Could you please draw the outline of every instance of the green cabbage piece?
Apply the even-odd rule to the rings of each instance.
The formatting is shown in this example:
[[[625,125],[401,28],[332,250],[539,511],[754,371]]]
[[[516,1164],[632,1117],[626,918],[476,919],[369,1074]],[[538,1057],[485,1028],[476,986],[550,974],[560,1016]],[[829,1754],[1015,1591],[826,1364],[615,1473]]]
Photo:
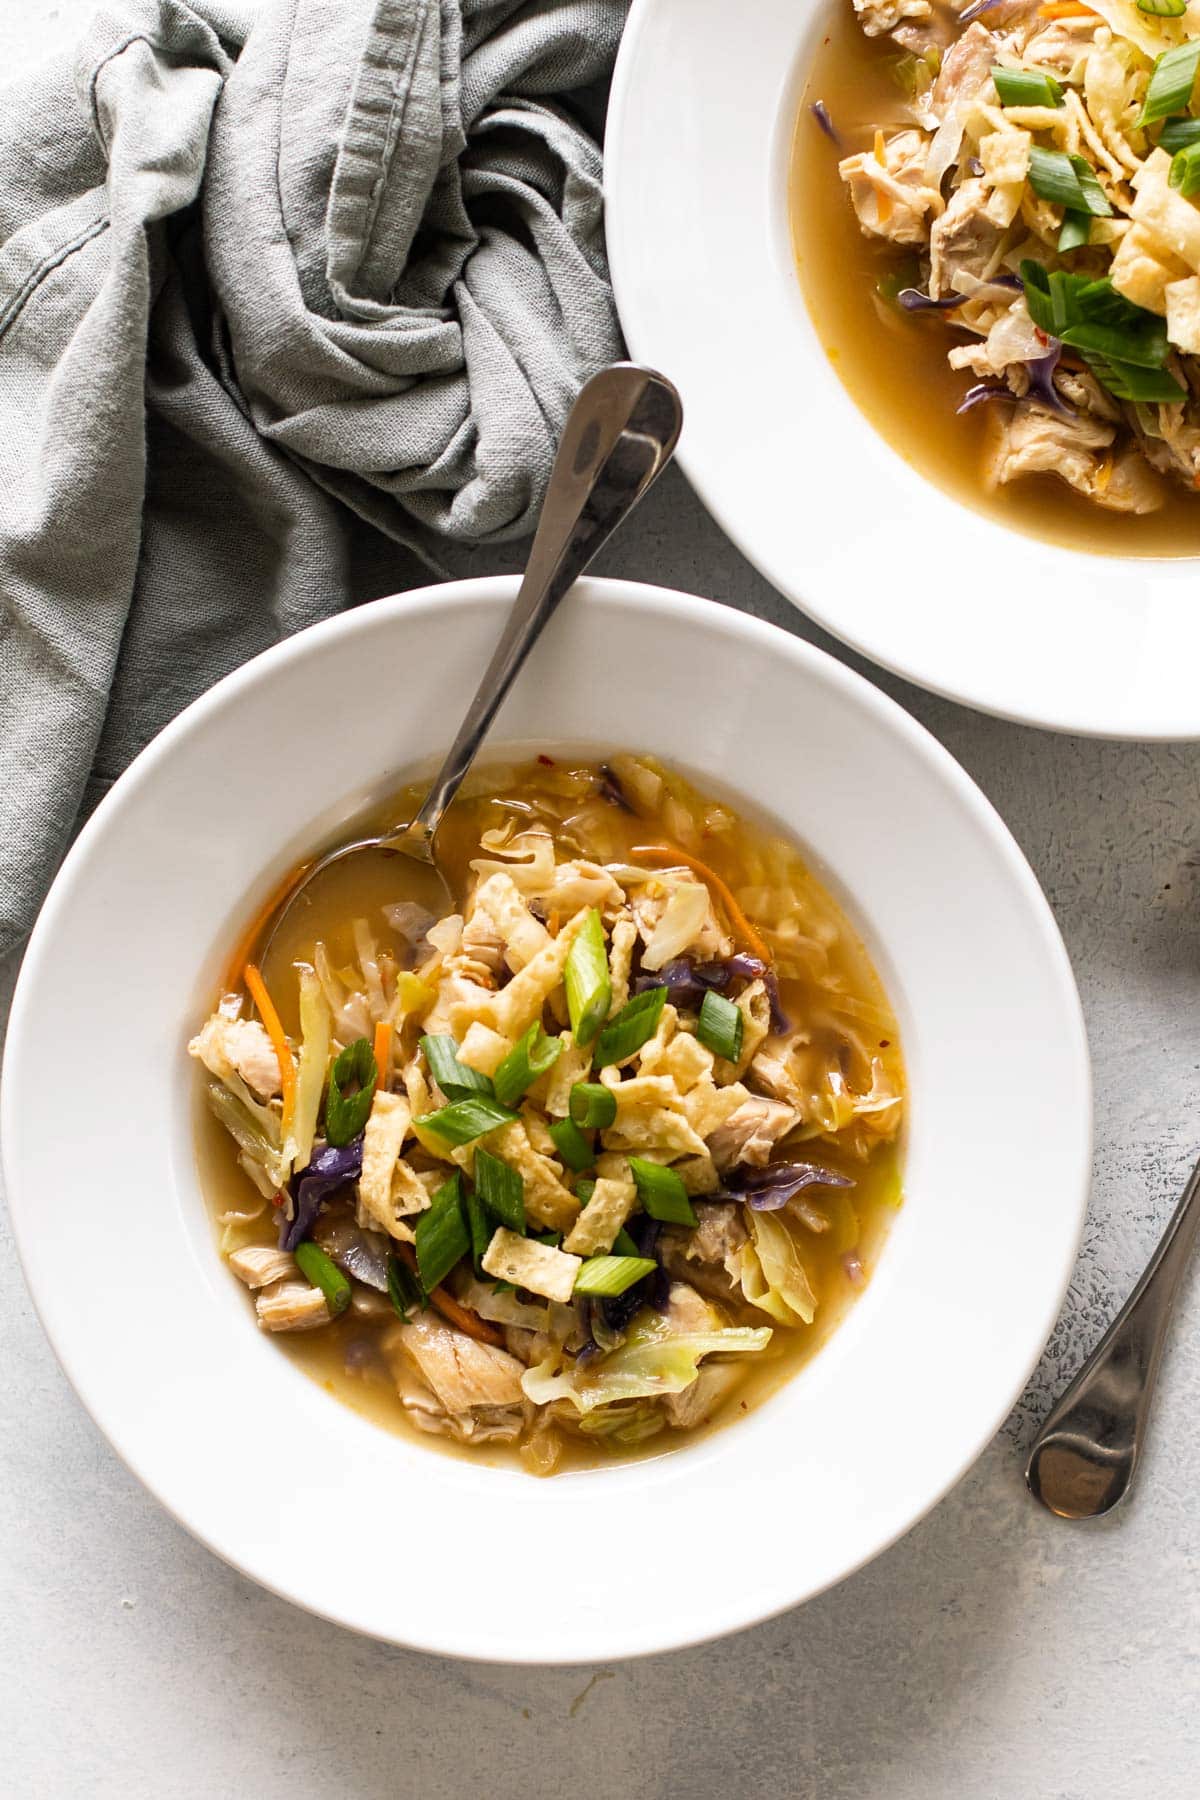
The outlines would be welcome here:
[[[527,1370],[522,1379],[523,1393],[537,1405],[570,1399],[581,1415],[588,1415],[600,1406],[682,1392],[697,1378],[699,1361],[708,1354],[752,1353],[763,1350],[773,1337],[771,1328],[725,1328],[701,1333],[673,1334],[667,1321],[646,1310],[630,1326],[625,1343],[605,1356],[557,1370],[557,1355]]]
[[[270,1109],[259,1104],[235,1071],[224,1082],[214,1079],[207,1084],[207,1099],[214,1114],[235,1140],[245,1156],[263,1169],[273,1189],[279,1191],[286,1183],[288,1166],[280,1148],[279,1120]]]
[[[751,1239],[741,1250],[739,1276],[743,1293],[748,1302],[766,1312],[781,1324],[791,1327],[810,1324],[815,1316],[816,1298],[790,1232],[774,1215],[746,1208],[746,1217]]]

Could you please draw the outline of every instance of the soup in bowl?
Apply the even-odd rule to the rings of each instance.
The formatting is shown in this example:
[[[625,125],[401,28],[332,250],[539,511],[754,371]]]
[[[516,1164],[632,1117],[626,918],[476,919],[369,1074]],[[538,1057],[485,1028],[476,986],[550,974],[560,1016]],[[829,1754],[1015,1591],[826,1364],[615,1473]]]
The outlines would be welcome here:
[[[763,1019],[753,959],[775,966],[788,1035],[811,1030],[815,1058],[790,1057],[788,1141],[714,1171],[722,1184],[790,1160],[855,1180],[800,1188],[823,1232],[789,1204],[760,1212],[788,1233],[815,1299],[813,1324],[790,1324],[745,1295],[751,1202],[687,1192],[705,1158],[677,1173],[690,1208],[733,1206],[745,1231],[732,1272],[689,1252],[688,1220],[663,1220],[651,1256],[716,1312],[715,1330],[772,1332],[763,1348],[705,1348],[698,1365],[740,1374],[707,1430],[656,1422],[647,1440],[599,1449],[569,1393],[554,1394],[559,1472],[532,1479],[517,1437],[457,1438],[410,1420],[399,1383],[428,1419],[473,1414],[388,1334],[441,1329],[447,1314],[399,1287],[407,1324],[384,1291],[340,1267],[347,1227],[402,1266],[447,1179],[512,1204],[479,1179],[479,1149],[403,1137],[383,1202],[391,1204],[402,1159],[431,1204],[410,1210],[411,1245],[343,1183],[309,1234],[353,1295],[337,1319],[301,1332],[262,1329],[255,1297],[218,1248],[278,1251],[281,1216],[218,1119],[196,1157],[210,1071],[186,1050],[243,974],[242,929],[315,845],[337,841],[433,765],[517,590],[508,577],[400,594],[298,635],[228,678],[168,727],[105,798],[71,850],[30,941],[14,1001],[0,1096],[0,1147],[16,1243],[39,1314],[71,1383],[118,1453],[181,1523],[238,1568],[281,1595],[360,1631],[445,1654],[528,1662],[593,1660],[666,1649],[749,1624],[840,1579],[914,1523],[974,1459],[1009,1409],[1053,1322],[1073,1262],[1090,1165],[1087,1055],[1069,965],[1046,904],[1010,835],[952,758],[883,694],[809,645],[730,609],[645,586],[585,580],[571,594],[497,718],[487,760],[446,841],[464,935],[470,896],[509,871],[535,958],[581,913],[599,912],[615,1018],[614,937],[629,905],[646,976],[681,960],[742,1014],[743,1052]],[[485,1040],[465,1014],[434,1015],[458,932],[401,912],[394,888],[314,898],[322,914],[256,967],[302,1080],[301,963],[318,975],[338,1056],[355,1051],[338,1082],[333,1137],[353,1126],[371,1080],[422,1119],[445,1109],[406,1079],[430,1069],[419,1038],[452,1037],[461,1070]],[[559,1057],[510,1103],[531,1143],[513,1238],[585,1265],[627,1248],[567,1251],[537,1234],[570,1235],[601,1172],[569,1169],[549,1133],[566,1118],[595,1154],[656,1162],[654,1143],[605,1147],[604,1099],[570,1090],[655,1080],[665,1105],[677,1075],[625,1076],[652,1042],[690,1060],[702,1090],[774,1099],[754,1072],[730,1080],[698,1030],[704,999],[674,972],[654,1033],[631,1056],[577,1071],[553,1111],[549,1083],[569,1073],[570,999],[552,988],[540,1020]],[[882,1178],[895,1149],[866,1147],[805,1108],[866,1097],[872,1029],[894,1015],[903,1060],[880,1071],[902,1086],[903,1205]],[[648,969],[641,890],[689,885],[701,862],[714,938]],[[554,845],[520,880],[550,879],[570,862],[613,876],[558,910],[520,888],[513,838],[544,829]],[[481,920],[462,994],[491,1007],[522,980]],[[500,1333],[538,1326],[482,1317],[505,1276],[474,1273],[474,1244],[434,1287]],[[71,1094],[74,1158],[64,1158],[59,1067],[64,1036],[95,1048]],[[527,1341],[486,1347],[559,1382],[579,1361],[548,1332],[547,1355],[526,1361]],[[283,1115],[259,1033],[241,1075],[257,1107]],[[516,1277],[510,1302],[596,1318],[596,1294],[551,1301]],[[284,1267],[281,1307],[327,1306],[324,1288]],[[565,1211],[554,1228],[534,1218],[534,1169]],[[633,744],[664,784],[657,800],[619,753]],[[401,985],[422,1010],[376,1039]],[[748,945],[711,875],[727,886],[769,956]],[[474,1425],[512,1427],[513,1386]],[[713,1518],[736,1540],[736,1555],[712,1558]],[[493,1011],[485,1029],[518,1045],[527,1035]],[[314,1152],[329,1126],[328,1079],[312,1126]],[[833,1029],[853,1050],[821,1061],[821,1033]],[[649,1229],[635,1179],[627,1232]],[[606,797],[605,764],[632,810]],[[433,1072],[460,1086],[441,1045]],[[353,1296],[388,1306],[377,1326]],[[879,1028],[873,1055],[896,1047]]]
[[[205,1142],[203,1158],[227,1266],[253,1294],[256,1318],[312,1374],[376,1418],[477,1452],[507,1446],[533,1474],[662,1449],[745,1412],[801,1363],[864,1284],[900,1190],[897,1152],[905,1100],[899,1028],[859,939],[793,846],[652,758],[619,753],[593,764],[542,753],[522,766],[477,769],[439,828],[439,862],[461,905],[440,917],[426,908],[426,871],[401,857],[355,857],[317,880],[271,940],[269,964],[239,963],[190,1047],[223,1142]],[[415,786],[389,802],[391,823],[414,816],[423,794]]]

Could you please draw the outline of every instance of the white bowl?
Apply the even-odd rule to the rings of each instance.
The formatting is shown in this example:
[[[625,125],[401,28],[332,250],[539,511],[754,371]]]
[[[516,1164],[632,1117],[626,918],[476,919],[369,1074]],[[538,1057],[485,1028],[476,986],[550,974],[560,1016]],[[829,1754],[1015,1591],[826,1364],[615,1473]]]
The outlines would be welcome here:
[[[1194,559],[1150,561],[1080,553],[1010,530],[952,499],[915,470],[881,438],[848,395],[820,344],[801,291],[789,238],[788,157],[811,53],[836,0],[634,0],[616,71],[605,144],[608,246],[620,315],[632,355],[667,372],[680,388],[686,413],[679,460],[713,517],[769,581],[830,631],[874,660],[933,690],[1009,718],[1089,734],[1156,739],[1200,737],[1200,564]]]
[[[1052,1326],[1075,1255],[1089,1172],[1089,1069],[1077,995],[1055,923],[1021,854],[986,800],[936,741],[863,679],[781,631],[703,601],[615,581],[584,582],[556,620],[499,719],[493,740],[634,746],[664,756],[765,809],[805,845],[859,923],[899,1012],[912,1087],[904,1204],[867,1291],[819,1357],[760,1410],[697,1444],[651,1462],[543,1480],[472,1464],[379,1429],[332,1399],[257,1332],[243,1292],[217,1256],[197,1181],[192,1139],[194,1069],[184,1048],[250,906],[310,845],[440,747],[495,639],[515,582],[498,578],[424,590],[375,603],[297,635],[223,681],[155,739],[100,806],[67,859],[35,929],[17,988],[0,1097],[0,1138],[17,1243],[38,1311],[69,1379],[115,1449],[181,1523],[242,1572],[309,1609],[382,1638],[453,1655],[529,1662],[610,1659],[687,1644],[761,1619],[839,1580],[906,1530],[962,1474],[1007,1413]]]

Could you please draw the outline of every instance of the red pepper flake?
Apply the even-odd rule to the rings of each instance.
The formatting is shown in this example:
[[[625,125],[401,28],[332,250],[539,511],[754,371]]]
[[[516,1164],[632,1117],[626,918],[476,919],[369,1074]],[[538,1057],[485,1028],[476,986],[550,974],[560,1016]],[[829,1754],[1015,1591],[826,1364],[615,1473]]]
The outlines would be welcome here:
[[[1036,337],[1041,344],[1046,345],[1049,343],[1049,335],[1041,328],[1035,326],[1034,331]]]
[[[551,767],[555,766],[554,759],[543,753],[539,753],[537,757],[537,761],[544,766]]]
[[[284,1202],[284,1197],[281,1192],[277,1192],[272,1198],[272,1205],[276,1207],[282,1206]]]

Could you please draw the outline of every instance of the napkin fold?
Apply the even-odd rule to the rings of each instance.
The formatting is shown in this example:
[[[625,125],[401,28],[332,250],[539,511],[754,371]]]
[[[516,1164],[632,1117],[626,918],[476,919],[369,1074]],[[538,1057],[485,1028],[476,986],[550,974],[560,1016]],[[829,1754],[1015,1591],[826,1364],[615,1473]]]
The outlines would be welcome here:
[[[162,725],[217,677],[293,630],[444,564],[452,546],[500,544],[532,530],[565,414],[583,378],[621,352],[603,245],[600,152],[581,121],[612,66],[628,0],[117,0],[99,14],[73,62],[54,63],[0,97],[0,955],[22,937],[78,816]]]

